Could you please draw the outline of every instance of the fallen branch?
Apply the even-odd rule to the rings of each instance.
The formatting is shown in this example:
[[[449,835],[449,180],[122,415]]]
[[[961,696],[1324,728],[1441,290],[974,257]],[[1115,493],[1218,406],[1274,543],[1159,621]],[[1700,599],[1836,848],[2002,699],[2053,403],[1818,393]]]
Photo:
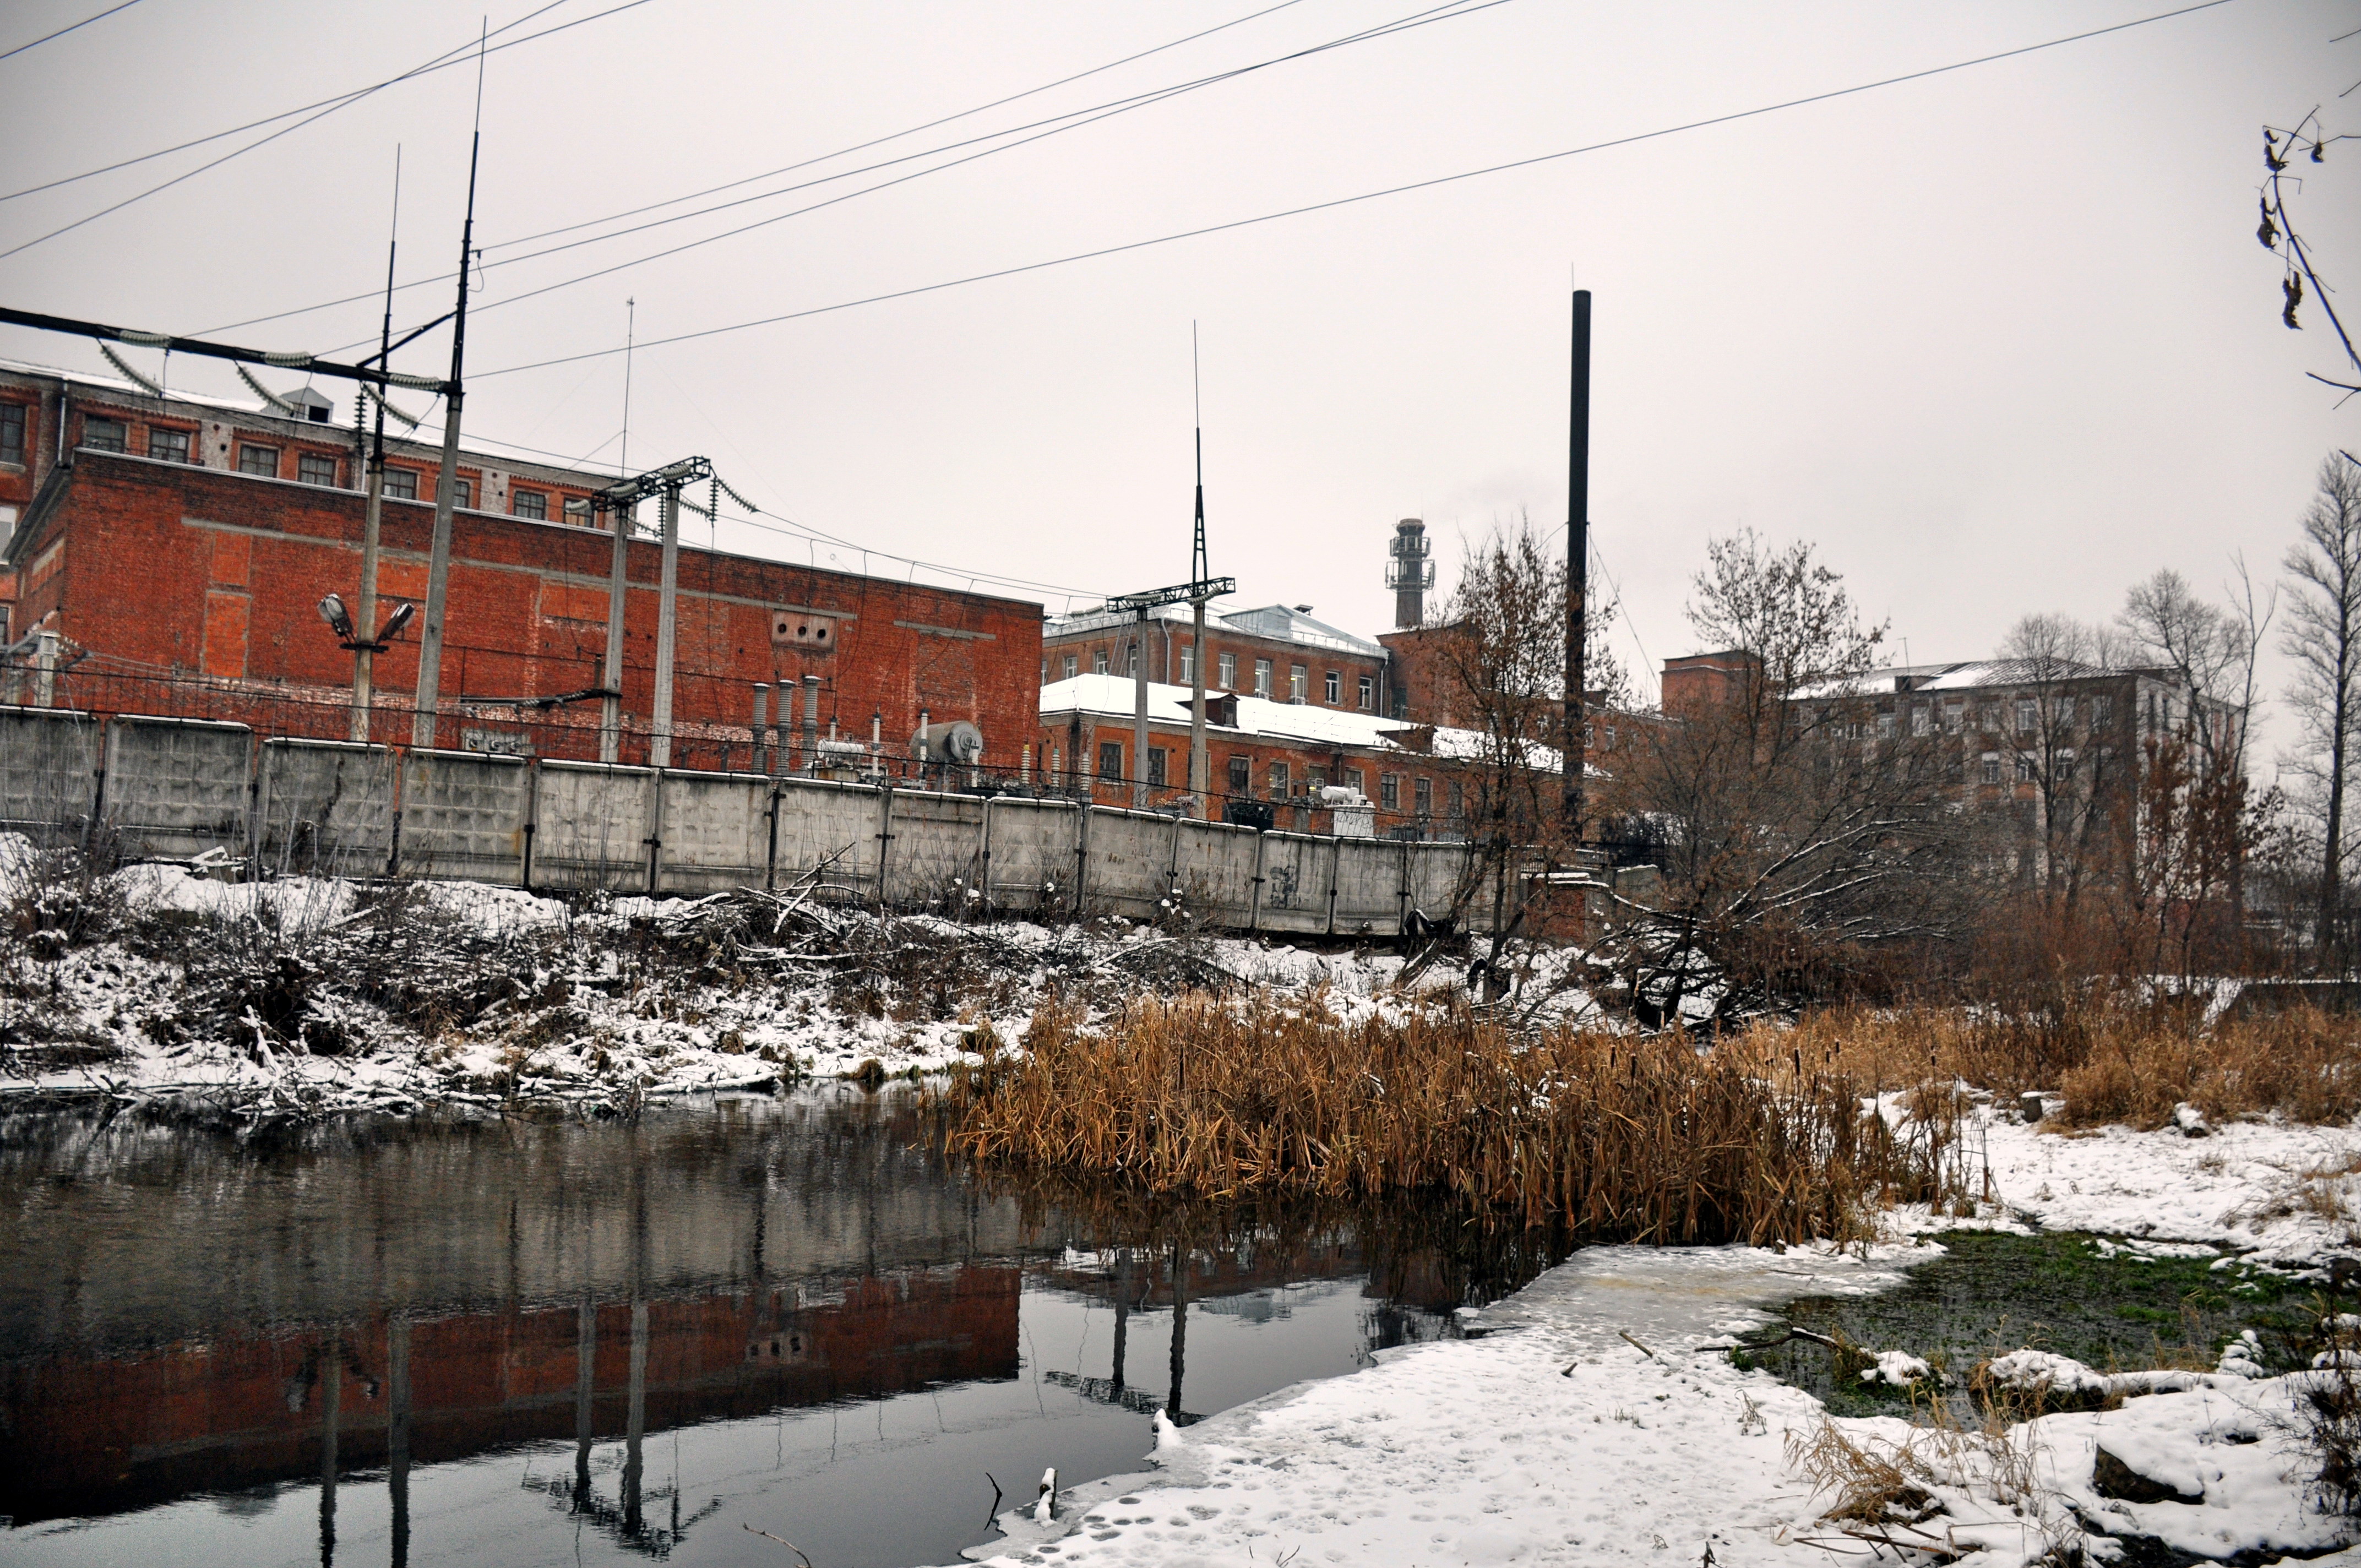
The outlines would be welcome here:
[[[766,1531],[759,1530],[741,1521],[741,1529],[786,1547],[795,1552],[807,1568],[811,1568],[810,1559],[804,1553],[790,1541]]]

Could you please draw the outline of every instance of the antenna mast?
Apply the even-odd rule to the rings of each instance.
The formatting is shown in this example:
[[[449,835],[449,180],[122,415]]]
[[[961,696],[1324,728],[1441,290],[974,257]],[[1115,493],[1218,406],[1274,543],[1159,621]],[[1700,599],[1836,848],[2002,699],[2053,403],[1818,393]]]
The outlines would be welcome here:
[[[435,745],[440,673],[464,392],[462,380],[466,314],[472,259],[472,224],[480,148],[480,123],[488,19],[479,44],[479,70],[466,214],[464,220],[443,447],[431,547],[428,591],[422,638],[412,737],[412,747],[431,750]]]
[[[1192,402],[1195,423],[1195,459],[1196,472],[1193,543],[1191,579],[1193,615],[1191,653],[1192,685],[1189,785],[1197,817],[1209,817],[1209,771],[1206,742],[1205,626],[1209,580],[1202,469],[1202,389],[1197,323],[1192,320]]]

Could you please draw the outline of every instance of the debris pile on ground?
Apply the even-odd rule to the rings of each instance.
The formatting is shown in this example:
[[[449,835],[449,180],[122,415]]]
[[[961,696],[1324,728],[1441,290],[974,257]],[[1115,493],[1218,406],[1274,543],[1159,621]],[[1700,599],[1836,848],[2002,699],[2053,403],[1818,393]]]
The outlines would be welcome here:
[[[978,924],[823,902],[810,887],[732,891],[696,899],[594,895],[562,900],[486,884],[295,877],[246,883],[220,880],[207,865],[144,864],[100,875],[69,854],[38,854],[23,839],[0,834],[0,1091],[114,1095],[272,1116],[544,1102],[596,1112],[627,1112],[648,1097],[818,1076],[880,1077],[934,1069],[1016,1044],[1042,1003],[1102,1014],[1139,995],[1248,989],[1324,992],[1362,1005],[1392,984],[1403,960],[1383,946],[1318,952],[1108,919],[1064,925]]]

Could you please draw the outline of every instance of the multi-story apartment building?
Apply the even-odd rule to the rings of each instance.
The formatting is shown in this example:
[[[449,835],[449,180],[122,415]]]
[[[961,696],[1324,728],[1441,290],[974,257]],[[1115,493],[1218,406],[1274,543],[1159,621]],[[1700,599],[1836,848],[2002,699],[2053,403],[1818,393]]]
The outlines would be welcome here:
[[[1907,744],[1939,768],[1965,806],[2002,813],[2012,829],[1998,841],[2004,868],[2024,880],[2048,883],[2068,865],[2100,872],[2136,864],[2142,790],[2161,757],[2175,756],[2175,778],[2202,782],[2239,762],[2244,719],[2235,708],[2203,696],[2169,668],[2103,667],[2064,659],[1991,659],[1892,668],[1803,690],[1790,699],[1832,742]],[[1760,668],[1748,652],[1726,651],[1665,660],[1662,672],[1664,712],[1673,721],[1697,718],[1741,698]]]

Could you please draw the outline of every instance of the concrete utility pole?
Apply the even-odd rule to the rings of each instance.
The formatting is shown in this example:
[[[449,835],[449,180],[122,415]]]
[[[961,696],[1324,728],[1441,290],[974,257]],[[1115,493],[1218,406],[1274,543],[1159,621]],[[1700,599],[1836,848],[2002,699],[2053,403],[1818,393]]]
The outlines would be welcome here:
[[[679,484],[667,484],[662,494],[658,640],[656,651],[651,718],[651,765],[659,768],[670,766],[673,721],[675,655],[677,609]]]
[[[1209,784],[1206,732],[1205,626],[1206,598],[1202,594],[1192,597],[1193,631],[1191,649],[1192,685],[1189,787],[1193,797],[1192,809],[1199,819],[1207,818]]]
[[[1136,670],[1133,755],[1131,773],[1133,776],[1132,802],[1136,808],[1145,809],[1148,803],[1148,757],[1149,731],[1149,687],[1148,645],[1149,612],[1144,606],[1137,611],[1133,657]]]
[[[1564,820],[1577,847],[1581,840],[1585,806],[1586,737],[1585,733],[1586,621],[1592,294],[1587,289],[1573,293],[1569,442],[1569,496],[1564,762]]]
[[[1202,383],[1198,369],[1195,326],[1192,322],[1192,410],[1195,417],[1194,447],[1196,475],[1191,571],[1192,639],[1191,658],[1192,675],[1189,786],[1193,797],[1192,808],[1200,820],[1210,818],[1210,784],[1206,733],[1206,609],[1212,588],[1209,584],[1202,467]]]
[[[628,585],[627,573],[630,541],[634,523],[631,504],[619,502],[606,508],[614,531],[610,568],[607,635],[601,678],[602,691],[599,761],[611,764],[620,762],[620,708]]]
[[[480,147],[479,128],[472,141],[467,200],[460,257],[450,377],[445,387],[445,420],[430,554],[428,593],[422,635],[412,739],[413,748],[431,749],[435,745],[440,678],[463,400],[464,335],[472,251],[472,222]]]

